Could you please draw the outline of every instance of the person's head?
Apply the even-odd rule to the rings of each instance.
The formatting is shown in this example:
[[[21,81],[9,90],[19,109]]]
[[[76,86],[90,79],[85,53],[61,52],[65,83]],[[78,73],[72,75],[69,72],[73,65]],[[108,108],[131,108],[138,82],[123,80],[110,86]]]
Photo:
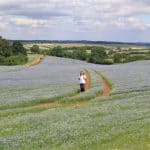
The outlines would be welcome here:
[[[85,74],[84,71],[80,71],[80,76]]]

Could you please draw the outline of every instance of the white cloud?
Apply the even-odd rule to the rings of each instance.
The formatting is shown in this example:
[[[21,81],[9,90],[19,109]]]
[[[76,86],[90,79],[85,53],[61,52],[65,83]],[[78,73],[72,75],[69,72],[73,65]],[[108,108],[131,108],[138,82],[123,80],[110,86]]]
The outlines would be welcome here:
[[[24,17],[12,17],[10,20],[10,22],[18,26],[25,26],[29,27],[27,26],[34,27],[36,27],[34,28],[47,25],[48,21],[46,20],[40,20],[32,19]]]
[[[21,27],[25,28],[31,27],[35,29],[38,28],[50,28],[55,27],[57,31],[57,29],[61,29],[71,31],[85,31],[89,32],[93,31],[110,30],[116,29],[121,30],[131,29],[132,30],[150,30],[150,23],[142,20],[140,17],[142,15],[146,15],[150,17],[150,1],[148,0],[106,0],[0,0],[0,13],[2,17],[0,17],[0,21],[1,27],[6,25],[12,27],[16,28]]]
[[[127,1],[119,0],[112,0],[114,1],[108,0],[104,0],[98,1],[100,0],[90,1],[92,0],[86,1],[80,1],[78,0],[76,3],[75,20],[81,23],[81,24],[93,26],[106,27],[104,26],[108,27],[109,25],[123,28],[124,27],[132,27],[139,28],[139,29],[143,28],[143,24],[145,27],[149,27],[149,25],[142,23],[142,20],[139,20],[138,26],[137,27],[137,22],[132,22],[132,25],[130,19],[126,19],[129,18],[132,16],[135,18],[138,18],[138,15],[145,14],[150,14],[150,5],[146,5],[141,1],[136,2],[132,0],[125,0]]]

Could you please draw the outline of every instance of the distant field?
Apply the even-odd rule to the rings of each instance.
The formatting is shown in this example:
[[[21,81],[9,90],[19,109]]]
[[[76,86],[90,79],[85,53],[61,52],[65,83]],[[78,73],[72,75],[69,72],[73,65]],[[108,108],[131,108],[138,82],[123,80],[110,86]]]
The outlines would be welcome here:
[[[24,47],[28,49],[30,49],[34,44],[38,45],[40,49],[44,49],[44,50],[58,46],[60,46],[64,48],[65,47],[76,47],[91,46],[102,46],[107,48],[105,49],[112,50],[110,49],[115,50],[117,50],[118,47],[122,49],[123,52],[127,50],[129,51],[140,52],[148,52],[150,51],[150,47],[146,46],[140,46],[124,45],[118,45],[120,44],[116,45],[115,44],[113,45],[108,45],[92,44],[88,44],[72,43],[67,43],[69,44],[63,43],[65,44],[59,43],[31,43],[33,44],[29,43],[31,44],[24,44]]]
[[[128,149],[135,150],[149,150],[150,136],[149,137],[150,129],[150,77],[150,61],[139,61],[130,63],[113,65],[109,66],[92,64],[77,60],[62,58],[48,56],[38,65],[29,67],[25,66],[1,66],[0,69],[0,149],[5,150],[50,150],[86,150],[124,150]],[[78,79],[80,70],[85,70],[89,76],[90,82],[90,88],[84,93],[78,93],[79,88]],[[99,96],[105,89],[103,81],[103,77],[111,87],[111,93],[108,93],[109,95],[102,97]],[[30,59],[32,59],[34,55],[30,55]]]
[[[49,43],[51,44],[45,43],[39,44],[35,43],[37,45],[41,48],[44,49],[52,48],[56,46],[69,47],[75,47],[73,46],[77,47],[86,46],[86,45],[90,46],[92,44],[81,44],[75,43],[77,44],[73,43],[75,44],[63,44],[53,43]],[[34,43],[32,44],[26,44],[24,45],[26,48],[30,48],[33,44],[34,45]]]

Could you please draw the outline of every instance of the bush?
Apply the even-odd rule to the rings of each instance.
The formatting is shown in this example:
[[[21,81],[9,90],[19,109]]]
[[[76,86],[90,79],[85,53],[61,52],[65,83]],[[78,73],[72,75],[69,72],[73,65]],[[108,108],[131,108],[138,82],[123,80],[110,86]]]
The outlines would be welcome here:
[[[7,40],[3,39],[0,37],[0,55],[5,57],[9,57],[9,56],[13,55],[13,53],[12,48]]]
[[[20,54],[27,55],[26,49],[24,48],[22,43],[18,41],[14,41],[12,45],[13,55],[19,55]]]
[[[114,63],[113,59],[104,59],[103,64],[107,64],[110,65]]]
[[[1,56],[0,57],[0,64],[3,65],[20,65],[24,64],[28,61],[28,57],[25,55],[16,55],[14,56],[7,57]]]
[[[107,55],[104,47],[95,47],[91,52],[91,54],[89,58],[89,62],[94,63],[99,63],[97,64],[102,63],[103,63],[105,58],[107,57]]]
[[[6,40],[4,38],[3,40],[1,36],[0,38],[0,65],[18,65],[26,63],[28,59],[27,56],[26,49],[24,48],[22,43],[18,41],[14,41],[12,45]]]
[[[122,63],[126,62],[127,58],[128,58],[128,54],[124,53],[116,53],[115,55],[114,53],[113,59],[114,63]]]
[[[115,64],[116,63],[120,63],[121,61],[121,54],[117,53],[116,53],[113,58]]]
[[[54,48],[50,50],[50,55],[59,57],[63,57],[64,55],[63,50],[61,46],[58,46],[54,47]]]
[[[82,50],[78,49],[80,50],[73,50],[73,52],[71,54],[71,58],[76,59],[82,60],[86,60],[87,58],[87,54],[86,50]]]
[[[130,62],[135,61],[147,59],[148,57],[144,55],[135,55],[133,56],[129,56],[126,60],[126,62]]]
[[[34,53],[39,53],[40,51],[40,49],[38,45],[33,45],[30,49],[31,52]]]
[[[0,65],[4,65],[6,61],[6,57],[0,55]]]

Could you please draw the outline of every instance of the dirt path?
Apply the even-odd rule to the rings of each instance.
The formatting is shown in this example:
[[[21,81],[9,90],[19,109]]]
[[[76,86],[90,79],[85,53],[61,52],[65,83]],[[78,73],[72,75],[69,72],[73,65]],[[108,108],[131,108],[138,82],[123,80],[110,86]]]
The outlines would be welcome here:
[[[99,97],[103,97],[108,95],[111,91],[111,87],[107,80],[105,79],[101,76],[104,89],[102,93],[101,93]]]
[[[64,104],[57,103],[57,99],[56,102],[46,102],[38,104],[38,106],[52,108],[59,107],[63,105],[63,106],[67,106],[66,105]],[[86,73],[87,81],[86,86],[86,90],[90,89],[91,87],[91,78],[89,73],[87,72],[89,71],[85,71]],[[69,106],[79,106],[83,105],[87,103],[86,99],[85,101],[75,102],[67,104],[68,107]],[[76,93],[71,96],[71,97],[76,96],[80,93]]]
[[[64,106],[69,107],[67,106],[73,107],[77,107],[85,105],[90,101],[88,100],[83,100],[81,101],[73,102],[65,104],[58,103],[56,100],[56,102],[52,102],[42,103],[38,104],[38,106],[49,108],[62,107],[66,107]],[[103,92],[96,97],[94,98],[99,98],[109,95],[109,94],[111,91],[111,87],[107,80],[100,74],[99,75],[102,80],[102,83],[104,88]],[[86,72],[87,77],[87,81],[86,90],[90,89],[91,85],[91,78],[88,72]]]
[[[108,95],[109,95],[109,94],[111,91],[112,90],[110,85],[106,79],[100,74],[101,75],[99,75],[102,80],[103,88],[104,88],[103,92],[96,97],[94,98],[99,98],[104,97]],[[81,100],[83,101],[73,102],[69,104],[68,105],[68,106],[77,107],[85,105],[90,101],[87,100]],[[87,82],[91,83],[91,80],[89,80],[90,78],[91,77],[87,78],[89,81]]]
[[[44,58],[44,55],[38,55],[36,56],[30,61],[25,65],[27,66],[33,66],[38,64],[42,62]]]
[[[91,85],[91,77],[89,73],[88,72],[87,70],[86,72],[87,81],[86,84],[86,90],[90,89]]]

